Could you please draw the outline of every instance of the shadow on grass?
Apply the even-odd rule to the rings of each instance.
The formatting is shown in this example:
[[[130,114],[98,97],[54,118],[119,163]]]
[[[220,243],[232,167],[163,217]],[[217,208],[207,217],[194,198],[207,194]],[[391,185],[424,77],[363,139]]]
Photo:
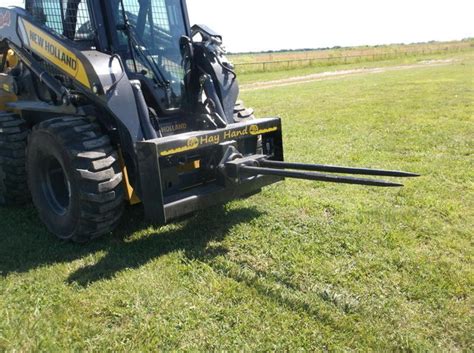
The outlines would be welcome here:
[[[34,209],[8,210],[0,209],[0,277],[15,273],[21,273],[52,265],[72,262],[100,252],[106,253],[100,260],[92,265],[79,268],[67,278],[67,282],[85,287],[96,282],[109,279],[125,269],[136,269],[161,256],[181,250],[186,258],[206,262],[221,274],[258,292],[262,296],[290,310],[299,311],[325,322],[334,324],[332,318],[318,307],[314,307],[292,282],[281,278],[276,278],[268,273],[251,270],[248,264],[230,261],[230,268],[215,265],[212,260],[216,257],[227,253],[227,249],[219,244],[229,233],[233,227],[261,216],[260,212],[253,208],[244,208],[228,211],[223,207],[214,207],[177,223],[170,232],[163,228],[152,229],[144,220],[141,206],[128,209],[118,229],[113,235],[104,237],[86,245],[81,245],[60,241],[46,231],[37,217]],[[210,241],[218,243],[209,247]],[[146,229],[146,235],[138,234]],[[246,272],[240,272],[241,268],[247,268]]]
[[[143,210],[139,207],[130,208],[126,213],[120,225],[113,235],[104,237],[86,245],[81,245],[59,241],[45,230],[32,208],[17,210],[1,210],[0,229],[3,230],[0,239],[0,277],[13,273],[21,273],[45,266],[74,261],[98,252],[105,252],[105,256],[93,265],[81,268],[71,275],[67,281],[84,286],[97,281],[111,278],[118,272],[130,268],[137,268],[158,257],[177,251],[184,251],[185,256],[191,259],[208,260],[216,256],[226,253],[226,249],[218,246],[208,249],[208,242],[213,241],[222,241],[234,225],[247,222],[261,214],[253,208],[245,208],[227,211],[223,206],[209,209],[177,223],[177,229],[169,231],[157,229],[152,233],[134,240],[128,240],[131,236],[150,227],[143,219]]]

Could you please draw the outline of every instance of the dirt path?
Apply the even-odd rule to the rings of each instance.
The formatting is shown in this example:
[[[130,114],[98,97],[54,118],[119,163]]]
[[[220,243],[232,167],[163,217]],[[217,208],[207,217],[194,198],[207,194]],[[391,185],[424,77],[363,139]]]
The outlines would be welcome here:
[[[325,72],[303,76],[298,76],[285,79],[261,82],[241,85],[241,90],[243,92],[281,87],[310,82],[327,80],[338,79],[361,74],[374,74],[392,71],[406,70],[429,66],[441,66],[448,65],[454,62],[454,59],[448,59],[444,60],[436,60],[422,61],[416,64],[384,67],[376,68],[366,68]]]

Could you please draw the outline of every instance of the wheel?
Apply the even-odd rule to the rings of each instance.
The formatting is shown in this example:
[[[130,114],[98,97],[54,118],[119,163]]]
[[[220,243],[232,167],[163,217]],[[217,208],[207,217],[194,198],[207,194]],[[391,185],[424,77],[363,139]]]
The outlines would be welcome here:
[[[43,122],[33,129],[28,142],[27,157],[28,182],[33,201],[42,220],[50,231],[60,238],[82,243],[110,232],[116,227],[123,212],[124,200],[124,193],[121,170],[117,153],[112,146],[109,137],[102,133],[99,125],[92,119],[86,118],[64,117]]]
[[[30,195],[28,190],[26,172],[26,144],[29,131],[24,120],[15,114],[0,112],[0,205],[5,206],[17,206],[27,203]]]
[[[254,112],[254,110],[250,108],[246,108],[244,105],[242,101],[237,101],[234,108],[234,119],[237,123],[242,121],[255,119]]]

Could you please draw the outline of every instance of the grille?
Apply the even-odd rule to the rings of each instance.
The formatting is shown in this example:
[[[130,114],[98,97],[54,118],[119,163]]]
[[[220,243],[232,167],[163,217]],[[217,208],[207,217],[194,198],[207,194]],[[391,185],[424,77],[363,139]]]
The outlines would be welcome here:
[[[151,3],[152,15],[155,23],[154,24],[164,31],[168,32],[170,31],[170,27],[168,15],[165,4],[165,0],[158,0],[160,1],[155,1]]]
[[[27,10],[36,20],[54,31],[58,34],[63,35],[72,40],[92,40],[95,35],[95,30],[92,23],[89,8],[86,0],[36,0],[29,3]]]
[[[157,26],[162,30],[168,32],[170,31],[170,25],[167,12],[165,0],[152,0],[149,5],[151,11],[148,11],[147,22],[148,27],[152,25]],[[140,14],[140,4],[138,0],[124,0],[123,2],[126,13],[127,12],[138,18]],[[141,25],[138,23],[137,27]],[[143,26],[144,24],[140,24]]]

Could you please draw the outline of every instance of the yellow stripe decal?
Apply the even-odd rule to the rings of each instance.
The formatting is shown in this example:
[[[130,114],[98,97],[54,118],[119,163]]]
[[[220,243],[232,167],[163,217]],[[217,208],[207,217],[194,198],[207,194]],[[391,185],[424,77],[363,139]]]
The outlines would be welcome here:
[[[251,126],[250,130],[250,134],[254,136],[259,135],[268,134],[266,133],[274,132],[278,130],[278,127],[273,127],[266,129],[259,129],[258,126],[252,126]],[[254,128],[256,127],[256,129]]]
[[[91,86],[85,70],[84,66],[74,53],[69,50],[60,43],[53,37],[24,20],[21,19],[27,33],[30,48],[38,55],[52,63],[60,69],[73,77],[84,86],[90,88]]]
[[[185,146],[180,147],[166,151],[162,151],[160,155],[164,157],[176,154],[193,150],[198,148],[200,144],[199,140],[197,137],[193,137],[189,139],[188,139]]]

